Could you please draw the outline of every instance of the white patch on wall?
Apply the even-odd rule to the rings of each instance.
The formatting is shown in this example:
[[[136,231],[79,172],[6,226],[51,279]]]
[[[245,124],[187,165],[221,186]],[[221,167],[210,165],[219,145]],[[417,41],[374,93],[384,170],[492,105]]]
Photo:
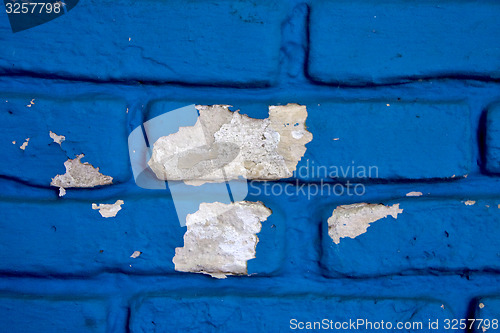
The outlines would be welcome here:
[[[142,253],[141,251],[134,251],[132,255],[130,257],[135,259],[139,257]]]
[[[397,220],[397,215],[402,213],[403,209],[399,209],[399,204],[395,204],[392,206],[387,206],[380,204],[357,203],[355,204],[338,206],[333,212],[333,214],[328,220],[328,232],[334,243],[339,244],[342,237],[354,238],[366,232],[371,223],[375,222],[390,215]]]
[[[62,175],[56,175],[52,180],[50,185],[61,188],[89,188],[101,185],[107,185],[112,184],[112,177],[104,175],[99,172],[99,168],[95,168],[87,162],[81,164],[81,160],[84,156],[84,154],[80,154],[74,159],[68,159],[64,164],[66,169],[66,173]],[[60,194],[65,193],[65,191],[61,191]]]
[[[59,144],[60,146],[62,142],[65,141],[65,136],[61,135],[57,135],[57,134],[51,131],[49,131],[49,135],[51,139],[53,139],[54,142]]]
[[[25,150],[27,147],[29,143],[30,138],[27,138],[23,144],[19,147],[21,150]]]
[[[476,204],[476,201],[470,200],[468,200],[463,203],[466,205],[471,206]]]
[[[100,204],[98,205],[94,203],[92,203],[92,209],[94,210],[98,210],[102,217],[106,218],[115,217],[120,210],[122,209],[121,207],[124,203],[125,202],[121,200],[117,200],[114,204]]]
[[[254,258],[258,241],[257,233],[261,231],[261,223],[270,216],[272,212],[260,202],[239,201],[231,204],[216,203],[201,203],[198,212],[188,215],[186,221],[187,230],[184,236],[184,247],[176,248],[175,255],[173,259],[176,271],[208,274],[216,278],[224,278],[228,275],[247,275],[247,261]]]
[[[296,104],[289,104],[282,106],[269,106],[269,119],[255,119],[241,114],[237,111],[231,112],[228,105],[196,106],[200,115],[195,125],[190,127],[181,127],[178,132],[158,139],[154,144],[152,156],[148,164],[160,180],[181,180],[190,185],[201,185],[207,182],[223,182],[241,177],[249,179],[273,180],[291,177],[306,149],[305,145],[312,140],[312,135],[305,127],[307,112],[306,107]]]
[[[416,197],[421,196],[424,194],[421,192],[412,191],[414,192],[410,192],[405,195],[408,197]]]

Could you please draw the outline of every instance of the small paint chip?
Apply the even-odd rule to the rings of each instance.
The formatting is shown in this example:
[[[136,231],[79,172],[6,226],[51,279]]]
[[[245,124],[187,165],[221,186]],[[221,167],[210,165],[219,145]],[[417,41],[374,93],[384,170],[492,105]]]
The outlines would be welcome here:
[[[94,210],[98,210],[102,217],[108,218],[111,217],[115,217],[122,208],[121,209],[121,205],[125,204],[123,200],[118,200],[113,204],[100,204],[98,205],[94,203],[92,203],[92,209]]]
[[[424,194],[421,192],[410,192],[405,195],[408,197],[416,197],[421,196]]]
[[[25,150],[27,148],[30,138],[27,138],[25,142],[19,147],[21,150]]]
[[[400,215],[404,210],[399,208],[399,204],[395,204],[391,206],[387,206],[380,204],[357,203],[355,204],[338,206],[333,212],[332,216],[328,220],[328,232],[334,243],[339,244],[341,238],[354,238],[366,232],[371,223],[375,222],[390,215],[396,220],[399,213]]]
[[[32,107],[32,105],[36,104],[34,103],[35,99],[32,99],[28,105],[25,106],[28,107]]]
[[[482,303],[478,303],[480,304],[478,305],[480,309],[482,309],[486,306]]]
[[[59,197],[63,197],[66,193],[66,190],[62,187],[60,187],[59,190]]]
[[[476,203],[476,201],[468,200],[464,202],[465,205],[470,206],[475,205]]]
[[[141,251],[134,251],[132,255],[129,257],[136,259],[134,258],[138,258],[142,253]]]
[[[65,141],[65,136],[61,135],[57,135],[57,134],[51,131],[49,131],[49,135],[51,139],[53,139],[54,142],[59,144],[60,146],[62,142]]]

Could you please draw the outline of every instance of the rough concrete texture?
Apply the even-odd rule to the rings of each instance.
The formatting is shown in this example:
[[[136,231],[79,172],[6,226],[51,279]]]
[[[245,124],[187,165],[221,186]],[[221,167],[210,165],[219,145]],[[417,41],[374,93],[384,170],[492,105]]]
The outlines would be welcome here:
[[[349,237],[350,238],[354,238],[366,232],[371,223],[377,221],[390,215],[397,220],[397,215],[402,213],[403,209],[399,209],[399,204],[395,204],[391,206],[387,206],[380,204],[356,203],[358,204],[344,205],[339,206],[333,211],[333,215],[328,220],[328,232],[334,243],[339,244],[341,238]]]
[[[102,217],[108,218],[111,217],[115,217],[118,212],[118,211],[122,210],[121,205],[125,204],[123,200],[118,200],[113,204],[100,204],[98,205],[94,203],[92,205],[92,209],[94,210],[98,210]]]
[[[65,162],[64,165],[66,169],[66,173],[62,175],[58,175],[53,178],[50,185],[62,188],[85,188],[94,187],[100,185],[107,185],[112,184],[113,177],[104,175],[99,172],[99,168],[95,168],[87,162],[81,164],[81,160],[84,156],[84,154],[80,154],[74,159],[70,159]]]
[[[269,106],[269,119],[253,119],[236,111],[231,113],[228,105],[196,106],[201,114],[193,127],[181,127],[178,132],[161,138],[154,143],[153,154],[148,164],[160,180],[182,180],[191,185],[200,185],[207,182],[221,182],[241,177],[249,179],[268,180],[279,179],[291,177],[299,161],[306,151],[305,145],[312,140],[312,134],[305,129],[305,122],[307,115],[306,107],[296,104],[288,104],[284,106]]]
[[[258,241],[257,233],[261,231],[261,223],[270,216],[272,212],[260,202],[254,202],[240,201],[229,205],[217,202],[213,203],[202,203],[196,213],[188,215],[186,221],[187,230],[184,236],[184,247],[176,248],[173,260],[176,271],[208,274],[216,278],[224,278],[228,275],[247,275],[247,261],[254,258]]]

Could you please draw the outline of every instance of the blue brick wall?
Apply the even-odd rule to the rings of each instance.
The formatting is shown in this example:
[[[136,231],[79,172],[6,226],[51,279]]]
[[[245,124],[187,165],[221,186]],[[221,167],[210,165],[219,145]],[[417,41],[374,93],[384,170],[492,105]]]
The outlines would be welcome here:
[[[494,1],[335,1],[331,0],[285,1],[158,1],[109,1],[81,0],[70,12],[45,24],[13,34],[6,14],[0,10],[0,189],[0,332],[252,332],[303,331],[298,323],[328,320],[338,323],[359,319],[392,322],[423,322],[423,330],[414,327],[395,331],[429,331],[428,320],[440,322],[435,332],[445,331],[445,319],[500,319],[500,38],[499,3]],[[262,225],[255,259],[248,261],[249,276],[231,276],[222,281],[204,275],[176,272],[172,261],[176,247],[182,247],[186,227],[180,227],[170,190],[147,190],[135,185],[129,158],[127,136],[145,121],[166,112],[190,104],[228,104],[253,118],[267,118],[269,105],[297,103],[308,107],[307,128],[314,136],[297,168],[375,166],[378,173],[365,176],[298,173],[291,178],[268,183],[252,183],[245,200],[262,202],[274,212]],[[329,236],[327,221],[336,207],[361,202],[399,205],[403,212],[397,219],[389,217],[372,224],[365,234],[334,244]],[[86,160],[114,179],[112,185],[86,189],[69,189],[63,198],[50,183],[52,177],[65,172],[63,162],[83,152]],[[115,218],[105,219],[91,208],[92,203],[114,203],[117,199],[126,202]],[[363,185],[362,195],[320,193],[320,186],[326,183],[345,190],[347,181]],[[67,136],[61,146],[49,138],[49,131]],[[483,331],[458,327],[454,332]],[[406,197],[409,192],[422,192],[422,196]],[[143,252],[137,259],[129,256],[135,251]],[[29,137],[25,151],[18,148]]]

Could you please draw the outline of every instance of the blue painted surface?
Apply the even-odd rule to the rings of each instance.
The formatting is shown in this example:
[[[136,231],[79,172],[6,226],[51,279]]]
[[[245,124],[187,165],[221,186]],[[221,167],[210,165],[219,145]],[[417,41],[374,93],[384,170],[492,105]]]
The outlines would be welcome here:
[[[500,307],[500,299],[493,297],[485,297],[483,298],[479,298],[475,304],[474,303],[474,308],[476,313],[475,317],[486,322],[486,324],[488,327],[487,331],[494,332],[500,332],[500,324],[496,319],[500,315],[499,311]],[[484,330],[474,327],[474,332],[481,332]]]
[[[418,78],[439,77],[463,77],[500,78],[499,63],[500,51],[495,45],[500,44],[500,36],[497,32],[500,28],[500,24],[497,18],[500,8],[498,1],[456,1],[443,3],[438,1],[386,1],[382,2],[356,1],[336,1],[321,0],[312,2],[310,35],[311,45],[309,57],[309,75],[319,82],[352,85],[394,83]]]
[[[48,23],[13,35],[5,14],[0,14],[2,37],[0,92],[11,99],[13,115],[1,102],[0,203],[0,248],[3,258],[0,262],[0,332],[96,331],[117,332],[153,331],[152,322],[171,331],[290,331],[289,319],[301,315],[303,321],[327,318],[345,320],[369,316],[375,320],[388,320],[398,313],[416,312],[423,321],[431,319],[486,317],[477,311],[478,299],[500,297],[498,226],[500,179],[487,170],[488,146],[498,143],[492,116],[484,116],[500,98],[498,75],[497,21],[498,5],[488,2],[447,2],[442,12],[435,7],[402,36],[400,22],[413,22],[413,10],[405,9],[395,21],[390,18],[401,5],[386,3],[375,8],[384,12],[382,26],[390,38],[371,45],[377,50],[411,44],[409,61],[404,57],[386,67],[369,53],[355,60],[349,50],[365,46],[367,37],[337,32],[343,42],[314,47],[322,28],[330,39],[332,23],[351,31],[349,23],[364,28],[371,17],[356,18],[356,13],[370,13],[375,6],[360,2],[366,9],[336,2],[289,3],[239,2],[146,2],[104,2],[82,1],[71,12]],[[365,185],[364,196],[306,195],[319,183],[313,178],[290,179],[268,184],[266,195],[266,185],[252,183],[246,200],[263,202],[274,211],[258,235],[257,258],[248,262],[250,276],[217,280],[205,275],[174,272],[172,260],[175,247],[181,246],[185,228],[180,227],[168,190],[147,190],[139,188],[131,177],[126,135],[146,120],[167,110],[193,104],[228,104],[255,118],[267,118],[267,106],[291,102],[307,105],[309,114],[308,126],[314,137],[300,166],[310,157],[328,164],[356,163],[377,164],[382,177],[354,181]],[[325,235],[326,221],[335,207],[356,202],[400,203],[405,212],[395,220],[388,218],[374,223],[365,235],[333,245]],[[63,199],[48,185],[51,177],[64,172],[63,162],[72,154],[85,153],[85,159],[120,181],[113,185],[94,189],[70,189]],[[112,203],[119,199],[126,201],[116,218],[106,220],[90,207],[92,203]],[[366,80],[393,84],[350,87],[313,83],[305,73],[306,61],[313,76],[324,81],[358,85]],[[333,67],[356,70],[361,76],[339,76],[332,81]],[[48,137],[48,130],[67,136],[62,149]],[[498,302],[490,302],[487,317],[500,313]],[[422,191],[423,197],[407,199],[406,192]],[[319,7],[342,7],[346,15]],[[286,185],[298,192],[292,196],[283,195]],[[26,151],[18,149],[26,137],[31,137]],[[136,260],[129,257],[135,250],[144,252]],[[424,33],[438,32],[436,37],[423,39]],[[416,125],[421,111],[425,125]],[[465,200],[476,200],[474,206],[464,206]],[[371,101],[381,102],[370,111]],[[321,60],[313,54],[322,51]],[[436,53],[440,45],[444,55]]]
[[[0,313],[2,313],[2,332],[84,332],[98,332],[102,333],[106,332],[107,327],[106,311],[107,307],[105,301],[99,299],[85,298],[73,299],[61,297],[57,298],[49,298],[22,296],[0,295]]]
[[[498,174],[500,171],[500,104],[494,104],[489,107],[487,112],[486,121],[486,137],[485,141],[486,145],[485,151],[486,167],[487,171]]]
[[[468,105],[461,103],[447,103],[403,102],[385,99],[385,101],[350,102],[328,102],[320,101],[309,106],[308,128],[313,134],[315,141],[322,144],[309,144],[306,154],[298,167],[297,176],[302,179],[318,180],[332,178],[339,179],[402,179],[449,178],[453,176],[462,176],[470,173],[471,157],[471,140]],[[325,151],[335,152],[325,155]]]
[[[213,2],[200,0],[187,2],[179,0],[165,2],[156,0],[141,2],[130,0],[122,1],[118,4],[114,1],[81,0],[74,10],[45,24],[13,35],[6,14],[1,12],[0,33],[3,37],[4,45],[1,52],[0,74],[28,74],[37,76],[70,78],[75,80],[150,82],[179,82],[208,85],[233,84],[245,86],[263,86],[277,82],[281,31],[280,24],[285,14],[286,4],[278,1],[261,1],[254,3],[247,1],[227,1]],[[18,61],[31,58],[35,61]]]
[[[162,298],[158,297],[142,299],[138,299],[132,306],[136,309],[131,319],[130,332],[167,331],[173,326],[182,331],[188,331],[193,330],[193,323],[200,322],[206,323],[206,332],[270,331],[279,331],[281,327],[280,323],[289,323],[294,330],[305,330],[309,331],[313,328],[327,330],[337,330],[349,332],[369,332],[374,331],[374,322],[379,321],[382,314],[385,320],[384,328],[390,327],[394,330],[397,324],[412,320],[428,327],[428,318],[435,318],[441,321],[451,315],[449,311],[441,308],[441,304],[431,300],[415,300],[401,299],[397,300],[342,298],[327,298],[319,296],[310,296],[298,298],[288,297],[243,297],[225,296],[214,298],[207,297],[187,298],[172,297],[167,295]],[[343,313],[359,312],[364,314],[363,322],[344,320]],[[400,332],[411,332],[413,329],[401,329]],[[321,323],[315,326],[314,322]],[[328,314],[323,314],[326,309]]]
[[[322,264],[327,274],[334,277],[339,276],[360,277],[399,274],[431,274],[435,272],[460,272],[468,270],[500,272],[499,252],[497,247],[500,217],[497,205],[500,199],[476,200],[469,198],[474,204],[466,205],[464,200],[445,200],[434,198],[420,198],[418,199],[401,199],[391,202],[383,202],[388,205],[399,203],[399,208],[403,210],[403,214],[398,214],[397,219],[388,217],[372,223],[366,232],[354,239],[348,238],[341,239],[339,244],[334,244],[328,234],[327,224],[323,224],[322,235],[323,251]],[[324,218],[331,216],[333,209],[325,209]]]
[[[58,174],[64,174],[66,170],[63,164],[67,159],[73,159],[78,155],[83,154],[82,163],[87,162],[100,169],[101,173],[113,177],[114,184],[126,181],[131,177],[128,155],[127,138],[127,107],[124,100],[96,95],[90,95],[73,98],[53,99],[35,94],[27,94],[3,93],[0,99],[0,119],[2,126],[0,137],[5,144],[0,153],[0,172],[2,176],[39,186],[48,186],[50,180]],[[61,146],[54,142],[48,134],[52,132],[67,137]],[[29,137],[28,147],[22,151],[19,146]]]

